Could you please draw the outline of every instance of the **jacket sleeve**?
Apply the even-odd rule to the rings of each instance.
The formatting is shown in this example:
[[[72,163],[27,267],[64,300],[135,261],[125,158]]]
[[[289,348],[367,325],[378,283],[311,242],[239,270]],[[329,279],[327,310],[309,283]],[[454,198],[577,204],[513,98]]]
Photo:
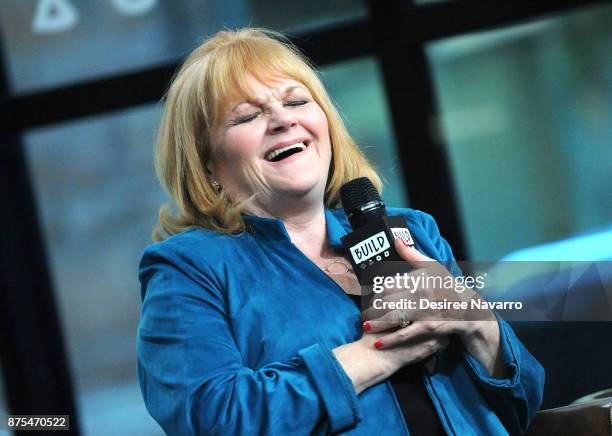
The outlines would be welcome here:
[[[488,393],[493,408],[511,434],[522,434],[526,432],[542,401],[545,376],[544,369],[522,344],[508,323],[497,315],[500,331],[501,358],[508,375],[506,378],[494,378],[489,376],[485,367],[473,356],[466,352],[464,354],[468,369],[480,387]]]
[[[232,322],[226,311],[226,297],[220,279],[210,270],[178,255],[162,243],[151,246],[145,252],[140,267],[143,301],[137,341],[138,373],[141,389],[148,411],[169,435],[226,434],[309,434],[320,431],[334,433],[356,425],[360,420],[358,401],[352,384],[330,350],[322,344],[314,343],[297,351],[285,361],[271,362],[259,368],[251,368],[244,365],[232,335]]]
[[[470,374],[480,388],[490,400],[492,407],[511,434],[524,433],[541,405],[543,394],[545,375],[543,367],[529,352],[520,341],[509,324],[495,313],[499,325],[501,358],[506,370],[507,378],[500,379],[490,377],[486,369],[474,356],[464,350],[464,360]],[[460,271],[457,265],[449,245],[440,235],[437,225],[431,215],[418,211],[420,216],[423,226],[438,254],[438,259],[444,261],[446,265],[453,264],[455,271]]]

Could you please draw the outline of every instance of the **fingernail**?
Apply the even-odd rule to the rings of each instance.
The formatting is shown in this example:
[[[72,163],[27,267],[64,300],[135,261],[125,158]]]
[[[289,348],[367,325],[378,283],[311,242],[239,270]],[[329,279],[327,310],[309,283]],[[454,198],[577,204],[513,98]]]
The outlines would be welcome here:
[[[373,329],[372,328],[370,323],[366,321],[367,322],[363,322],[362,327],[365,332],[369,332]]]
[[[374,344],[375,348],[377,349],[381,349],[383,346],[383,341],[380,339],[378,339]]]
[[[401,241],[402,239],[403,244],[407,247],[409,246],[408,241],[402,238]]]

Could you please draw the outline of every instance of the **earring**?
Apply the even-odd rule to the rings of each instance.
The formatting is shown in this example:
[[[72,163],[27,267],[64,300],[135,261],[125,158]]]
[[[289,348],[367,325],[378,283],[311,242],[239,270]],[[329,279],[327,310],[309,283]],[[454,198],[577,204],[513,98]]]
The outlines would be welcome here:
[[[219,192],[223,189],[222,188],[218,181],[217,181],[214,179],[210,179],[210,182],[215,189]]]

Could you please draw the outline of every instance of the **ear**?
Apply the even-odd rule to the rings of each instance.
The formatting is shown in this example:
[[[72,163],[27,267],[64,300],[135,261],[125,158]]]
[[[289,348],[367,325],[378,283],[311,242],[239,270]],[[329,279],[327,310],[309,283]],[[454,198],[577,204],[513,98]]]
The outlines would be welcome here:
[[[208,162],[203,165],[204,167],[205,172],[207,176],[212,177],[213,175],[213,166],[211,162]]]
[[[221,191],[221,186],[216,177],[214,176],[210,163],[208,163],[203,165],[205,174],[208,181],[217,191]]]

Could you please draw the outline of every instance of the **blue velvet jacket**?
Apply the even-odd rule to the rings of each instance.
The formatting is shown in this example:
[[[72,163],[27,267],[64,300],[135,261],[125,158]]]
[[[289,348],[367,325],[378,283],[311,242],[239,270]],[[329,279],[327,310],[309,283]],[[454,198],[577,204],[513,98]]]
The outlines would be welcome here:
[[[330,350],[357,339],[362,335],[359,310],[342,289],[303,254],[290,240],[281,220],[247,216],[250,231],[237,236],[221,234],[201,229],[186,231],[147,248],[140,264],[143,303],[137,342],[139,381],[148,411],[169,435],[211,434],[226,435],[297,435],[338,433],[354,435],[405,435],[409,433],[392,387],[388,381],[371,387],[357,396],[349,379]],[[459,435],[489,435],[516,434],[524,432],[541,403],[544,379],[543,368],[522,345],[506,322],[499,319],[503,362],[510,377],[503,379],[490,378],[481,363],[459,347],[443,352],[432,374],[423,373],[424,382],[446,432]],[[453,261],[452,252],[429,214],[409,209],[388,209],[389,215],[404,215],[419,251],[441,262]],[[342,210],[326,210],[328,238],[332,246],[341,247],[340,238],[351,229]]]

